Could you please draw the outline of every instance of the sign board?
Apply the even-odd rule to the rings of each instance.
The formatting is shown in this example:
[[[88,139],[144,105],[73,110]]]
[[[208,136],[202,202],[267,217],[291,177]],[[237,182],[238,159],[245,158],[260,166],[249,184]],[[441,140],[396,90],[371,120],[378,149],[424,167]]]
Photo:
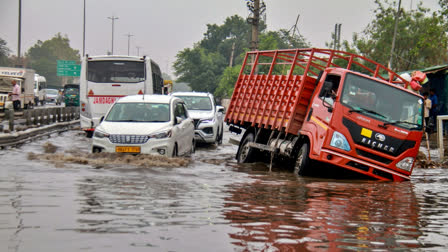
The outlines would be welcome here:
[[[57,60],[57,76],[65,76],[78,77],[80,76],[81,66],[82,65],[76,64],[76,61],[62,60]]]

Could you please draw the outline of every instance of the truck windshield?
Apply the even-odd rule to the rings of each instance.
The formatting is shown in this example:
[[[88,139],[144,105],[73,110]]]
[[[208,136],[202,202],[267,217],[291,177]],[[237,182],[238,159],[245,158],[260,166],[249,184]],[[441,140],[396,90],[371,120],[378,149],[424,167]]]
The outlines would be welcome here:
[[[178,97],[182,99],[183,99],[186,104],[188,110],[212,110],[212,105],[211,101],[209,97],[191,96],[176,96]]]
[[[386,124],[392,124],[407,129],[422,130],[422,113],[423,100],[419,97],[390,86],[377,82],[373,80],[350,73],[346,75],[341,98],[341,103],[351,109],[351,112],[357,112],[384,122]]]
[[[99,83],[136,83],[141,82],[145,80],[145,71],[144,62],[140,61],[113,61],[109,60],[107,61],[89,61],[87,69],[88,69],[88,75],[87,77],[88,81]]]

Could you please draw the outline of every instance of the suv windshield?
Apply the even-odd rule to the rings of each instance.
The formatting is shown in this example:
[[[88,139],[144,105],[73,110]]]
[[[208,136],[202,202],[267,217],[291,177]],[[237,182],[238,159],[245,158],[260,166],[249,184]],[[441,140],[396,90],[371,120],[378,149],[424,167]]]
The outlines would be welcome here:
[[[120,122],[166,122],[170,120],[169,104],[161,103],[115,103],[108,114],[105,120],[107,121]]]
[[[345,81],[341,98],[341,103],[350,108],[352,112],[362,113],[367,116],[383,121],[387,124],[393,124],[400,127],[408,129],[422,129],[422,113],[423,100],[419,97],[390,86],[383,84],[367,78],[352,74],[346,74]]]
[[[176,97],[178,97],[182,99],[186,104],[188,110],[212,110],[212,105],[211,101],[209,97],[191,96],[177,96],[176,94]]]
[[[140,61],[88,61],[88,81],[100,83],[134,83],[141,82],[145,80],[145,75],[144,62]]]

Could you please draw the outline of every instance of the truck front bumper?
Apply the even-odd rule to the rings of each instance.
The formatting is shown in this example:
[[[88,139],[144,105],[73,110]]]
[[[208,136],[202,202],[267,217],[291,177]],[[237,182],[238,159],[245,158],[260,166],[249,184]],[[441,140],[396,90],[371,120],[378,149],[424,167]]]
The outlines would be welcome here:
[[[355,172],[363,174],[371,177],[376,179],[388,181],[402,181],[409,180],[410,176],[395,171],[369,162],[364,160],[347,155],[333,150],[327,149],[322,149],[318,160],[328,163],[351,170]]]

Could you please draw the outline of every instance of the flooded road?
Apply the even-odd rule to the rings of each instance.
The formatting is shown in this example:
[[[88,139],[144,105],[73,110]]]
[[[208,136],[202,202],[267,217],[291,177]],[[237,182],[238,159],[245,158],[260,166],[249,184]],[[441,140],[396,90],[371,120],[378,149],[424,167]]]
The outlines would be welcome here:
[[[19,148],[0,150],[0,251],[261,251],[265,251],[410,250],[447,251],[448,244],[448,169],[415,169],[411,181],[401,183],[313,178],[296,176],[289,170],[275,167],[272,173],[266,164],[238,165],[234,158],[237,146],[228,144],[229,132],[225,134],[224,145],[218,146],[200,147],[192,158],[174,160],[178,165],[167,165],[166,159],[146,166],[128,161],[124,164],[114,160],[109,162],[103,156],[98,163],[86,153],[90,142],[78,131],[70,131],[30,143]],[[48,146],[56,146],[54,154],[47,154],[45,161],[35,157],[48,152]]]

